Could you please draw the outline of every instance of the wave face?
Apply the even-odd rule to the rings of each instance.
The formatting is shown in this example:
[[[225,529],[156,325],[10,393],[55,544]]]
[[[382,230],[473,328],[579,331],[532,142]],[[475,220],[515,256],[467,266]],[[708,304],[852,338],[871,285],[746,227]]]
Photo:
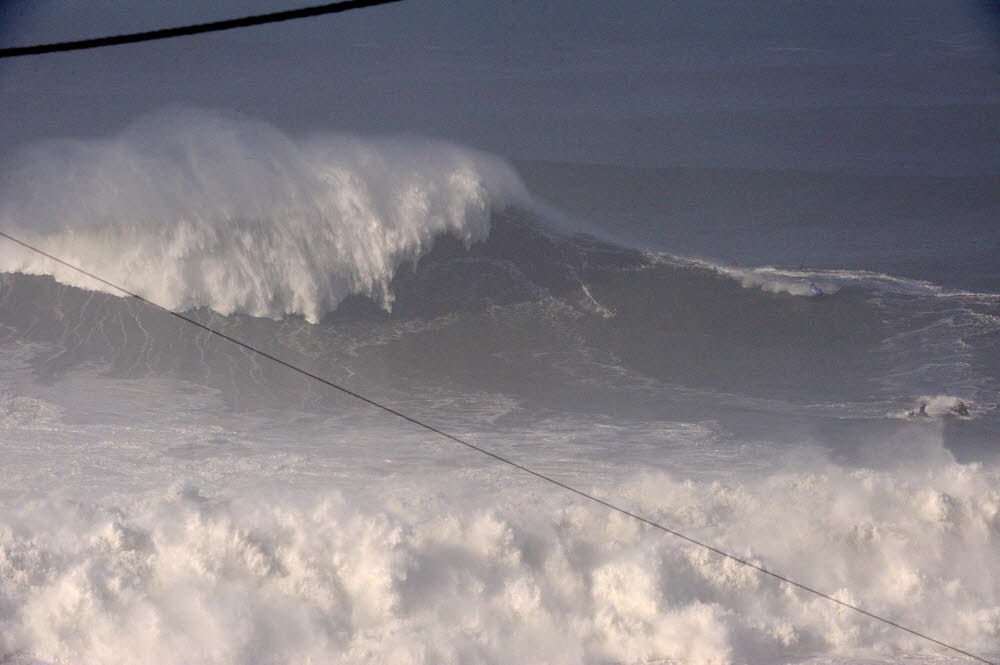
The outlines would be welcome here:
[[[4,173],[3,221],[47,249],[261,349],[451,433],[739,556],[986,657],[1000,641],[1000,414],[997,409],[1000,297],[875,272],[766,266],[732,267],[635,249],[573,231],[525,191],[516,174],[497,158],[431,141],[325,136],[294,140],[263,124],[189,111],[170,111],[141,121],[110,141],[60,141],[33,148]],[[110,294],[76,275],[0,244],[0,664],[449,663],[779,663],[952,662],[934,647],[552,489],[317,385],[135,300]],[[968,418],[951,411],[958,399],[970,406]],[[925,401],[927,417],[909,415]]]
[[[224,314],[238,312],[274,318],[296,313],[315,323],[349,295],[363,294],[389,309],[394,298],[388,284],[401,264],[416,262],[441,234],[451,234],[467,245],[487,237],[491,212],[513,203],[526,204],[528,197],[517,175],[499,159],[443,143],[413,139],[364,139],[348,136],[324,136],[297,141],[262,123],[191,110],[166,112],[143,119],[108,141],[57,141],[33,148],[5,169],[0,216],[3,226],[20,230],[53,254],[90,269],[106,279],[172,309],[207,307]],[[91,289],[108,288],[38,256],[5,247],[0,255],[0,271],[54,275],[60,282]]]

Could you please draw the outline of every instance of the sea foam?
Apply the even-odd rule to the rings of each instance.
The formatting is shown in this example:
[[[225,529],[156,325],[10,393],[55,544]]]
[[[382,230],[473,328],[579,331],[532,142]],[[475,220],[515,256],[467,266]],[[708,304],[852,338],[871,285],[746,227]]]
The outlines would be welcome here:
[[[364,138],[340,134],[295,139],[264,123],[191,109],[168,109],[139,120],[115,137],[102,140],[58,140],[32,146],[7,162],[0,184],[0,227],[20,235],[50,253],[174,310],[207,307],[227,315],[236,312],[276,319],[294,313],[314,323],[351,294],[364,294],[388,309],[394,302],[390,282],[401,265],[416,263],[442,234],[452,234],[467,245],[487,237],[492,213],[512,204],[530,205],[530,198],[516,173],[500,159],[443,142],[413,138]],[[58,281],[88,289],[118,292],[63,266],[10,244],[0,247],[0,271],[53,275]]]
[[[186,484],[104,505],[55,498],[25,503],[0,519],[0,663],[25,654],[44,662],[204,664],[303,662],[356,663],[634,663],[660,659],[683,663],[796,662],[823,654],[924,652],[922,659],[944,653],[916,637],[792,588],[621,516],[539,487],[501,501],[478,482],[454,482],[446,492],[409,487],[363,494],[312,493],[227,497]],[[654,519],[914,628],[971,649],[990,649],[1000,637],[1000,598],[997,591],[1000,502],[995,473],[951,461],[898,472],[834,467],[777,473],[760,481],[681,482],[661,473],[635,477],[622,487],[598,493]]]

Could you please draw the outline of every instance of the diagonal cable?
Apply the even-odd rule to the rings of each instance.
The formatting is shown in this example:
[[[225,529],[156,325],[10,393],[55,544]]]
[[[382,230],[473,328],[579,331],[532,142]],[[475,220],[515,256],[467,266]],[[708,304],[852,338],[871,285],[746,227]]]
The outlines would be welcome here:
[[[123,293],[149,306],[167,313],[177,318],[280,365],[422,428],[570,492],[666,533],[787,584],[925,640],[988,665],[1000,665],[981,657],[832,596],[679,532],[652,520],[618,506],[542,473],[483,448],[326,379],[186,316],[147,299],[133,292],[33,246],[0,230],[0,236],[8,240]]]
[[[4,58],[88,49],[164,39],[253,26],[336,13],[362,8],[398,2],[403,0],[344,0],[344,1],[212,22],[133,33],[70,41],[17,47],[0,48],[0,58]]]

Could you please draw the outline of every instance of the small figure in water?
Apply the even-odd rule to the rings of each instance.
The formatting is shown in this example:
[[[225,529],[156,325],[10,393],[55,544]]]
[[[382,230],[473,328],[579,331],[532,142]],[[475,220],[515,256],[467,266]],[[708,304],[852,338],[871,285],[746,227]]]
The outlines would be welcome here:
[[[969,411],[964,402],[965,401],[960,401],[957,406],[952,409],[953,412],[961,416],[970,416]]]
[[[926,410],[927,402],[922,402],[918,410],[914,411],[910,411],[907,415],[912,418],[913,417],[930,417]]]
[[[818,286],[811,282],[810,285],[810,291],[811,295],[816,296],[820,296],[825,294]]]

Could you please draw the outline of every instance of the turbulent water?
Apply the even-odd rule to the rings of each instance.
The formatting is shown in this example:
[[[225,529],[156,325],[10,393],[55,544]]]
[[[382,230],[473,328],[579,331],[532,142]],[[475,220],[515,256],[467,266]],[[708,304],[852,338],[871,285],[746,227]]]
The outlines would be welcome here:
[[[41,143],[10,159],[2,172],[1,228],[99,276],[394,408],[717,547],[959,647],[993,658],[1000,654],[1000,417],[997,410],[1000,295],[959,287],[920,277],[849,268],[706,261],[616,242],[610,233],[588,233],[525,186],[514,168],[492,155],[418,138],[290,137],[261,123],[177,109],[144,119],[112,139]],[[954,657],[938,647],[648,528],[308,380],[9,242],[0,247],[0,462],[0,663],[621,663],[950,662]],[[971,409],[967,418],[950,411],[961,400]],[[929,418],[909,416],[923,402]]]

